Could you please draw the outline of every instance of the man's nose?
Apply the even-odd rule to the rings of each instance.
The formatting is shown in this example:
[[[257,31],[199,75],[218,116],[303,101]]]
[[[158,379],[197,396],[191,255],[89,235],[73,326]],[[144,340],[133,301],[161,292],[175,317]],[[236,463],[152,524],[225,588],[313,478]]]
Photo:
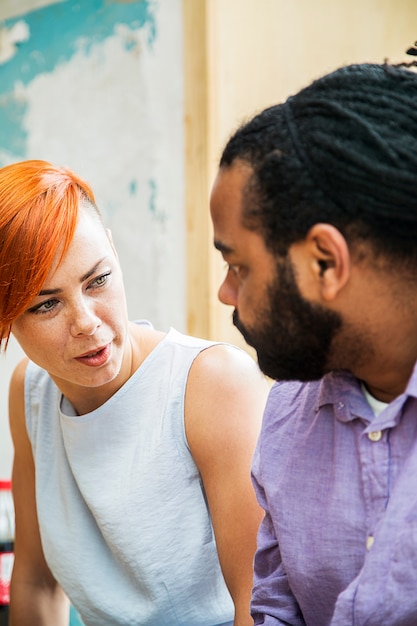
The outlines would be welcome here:
[[[237,306],[237,285],[236,287],[233,273],[229,270],[225,278],[218,291],[218,298],[223,304],[228,305],[235,307]]]

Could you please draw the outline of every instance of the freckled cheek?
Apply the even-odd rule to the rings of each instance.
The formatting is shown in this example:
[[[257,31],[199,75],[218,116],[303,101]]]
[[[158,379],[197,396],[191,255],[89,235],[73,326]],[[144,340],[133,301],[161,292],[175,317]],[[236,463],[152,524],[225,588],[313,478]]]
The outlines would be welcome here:
[[[12,329],[12,333],[20,344],[38,348],[54,345],[58,343],[63,343],[62,339],[65,335],[64,327],[61,323],[57,324],[50,320],[39,320],[38,317],[23,318],[14,323]]]
[[[43,332],[39,333],[36,343],[39,352],[47,352],[54,355],[55,357],[63,353],[67,344],[69,335],[68,331],[62,327],[58,330],[50,327],[47,332]]]
[[[102,323],[113,325],[116,323],[120,323],[126,314],[123,304],[122,295],[119,300],[113,298],[103,303],[97,311],[97,314],[100,319]]]
[[[25,353],[31,345],[38,343],[36,341],[37,333],[22,321],[19,320],[13,324],[11,332]]]
[[[121,307],[121,301],[115,303],[112,302],[97,312],[100,320],[100,325],[96,332],[102,339],[107,339],[111,338],[117,342],[115,343],[120,343],[124,342],[127,329],[128,320],[127,313],[124,307]]]
[[[28,336],[26,333],[16,332],[15,337],[21,348],[27,357],[36,364],[45,369],[50,369],[57,360],[62,361],[62,348],[51,337],[49,333],[46,337],[41,332],[34,336]]]

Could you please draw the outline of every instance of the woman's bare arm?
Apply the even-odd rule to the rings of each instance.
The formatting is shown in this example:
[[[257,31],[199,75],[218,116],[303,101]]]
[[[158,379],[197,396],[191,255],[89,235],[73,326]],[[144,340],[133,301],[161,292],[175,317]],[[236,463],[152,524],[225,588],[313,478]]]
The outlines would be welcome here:
[[[245,353],[229,346],[219,345],[202,352],[192,366],[187,387],[185,420],[187,436],[191,451],[202,476],[211,514],[220,562],[225,580],[235,605],[235,617],[234,626],[252,626],[253,621],[250,615],[250,600],[253,582],[253,563],[258,528],[263,514],[256,500],[250,477],[250,467],[268,391],[268,385],[253,360]]]
[[[40,536],[36,509],[35,488],[35,472],[31,445],[27,433],[25,418],[24,391],[24,378],[27,361],[23,360],[16,368],[11,379],[9,394],[9,412],[11,433],[14,446],[14,457],[12,479],[12,486],[16,518],[15,559],[11,583],[10,626],[67,626],[69,619],[69,603],[61,588],[53,577],[46,563],[43,553]]]

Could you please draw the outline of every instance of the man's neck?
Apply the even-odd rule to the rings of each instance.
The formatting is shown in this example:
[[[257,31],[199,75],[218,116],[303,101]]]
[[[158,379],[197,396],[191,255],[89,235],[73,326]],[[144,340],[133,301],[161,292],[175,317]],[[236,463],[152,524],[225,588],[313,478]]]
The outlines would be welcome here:
[[[378,400],[384,402],[390,402],[405,391],[414,368],[417,357],[413,355],[407,359],[399,360],[396,362],[393,358],[389,361],[383,362],[381,357],[376,354],[374,364],[368,364],[368,366],[363,368],[363,371],[354,372],[357,377],[362,380],[371,395]]]

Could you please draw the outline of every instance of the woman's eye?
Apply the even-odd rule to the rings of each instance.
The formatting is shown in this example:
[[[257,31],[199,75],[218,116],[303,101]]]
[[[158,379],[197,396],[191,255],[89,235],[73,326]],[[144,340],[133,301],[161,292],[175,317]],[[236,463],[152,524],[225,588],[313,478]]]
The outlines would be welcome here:
[[[37,314],[42,314],[47,313],[54,309],[58,302],[56,299],[50,299],[48,300],[43,302],[29,309],[29,313],[30,312]]]
[[[110,276],[111,272],[106,272],[106,273],[99,276],[92,281],[91,286],[94,287],[100,287],[104,285],[107,281],[109,276]]]

